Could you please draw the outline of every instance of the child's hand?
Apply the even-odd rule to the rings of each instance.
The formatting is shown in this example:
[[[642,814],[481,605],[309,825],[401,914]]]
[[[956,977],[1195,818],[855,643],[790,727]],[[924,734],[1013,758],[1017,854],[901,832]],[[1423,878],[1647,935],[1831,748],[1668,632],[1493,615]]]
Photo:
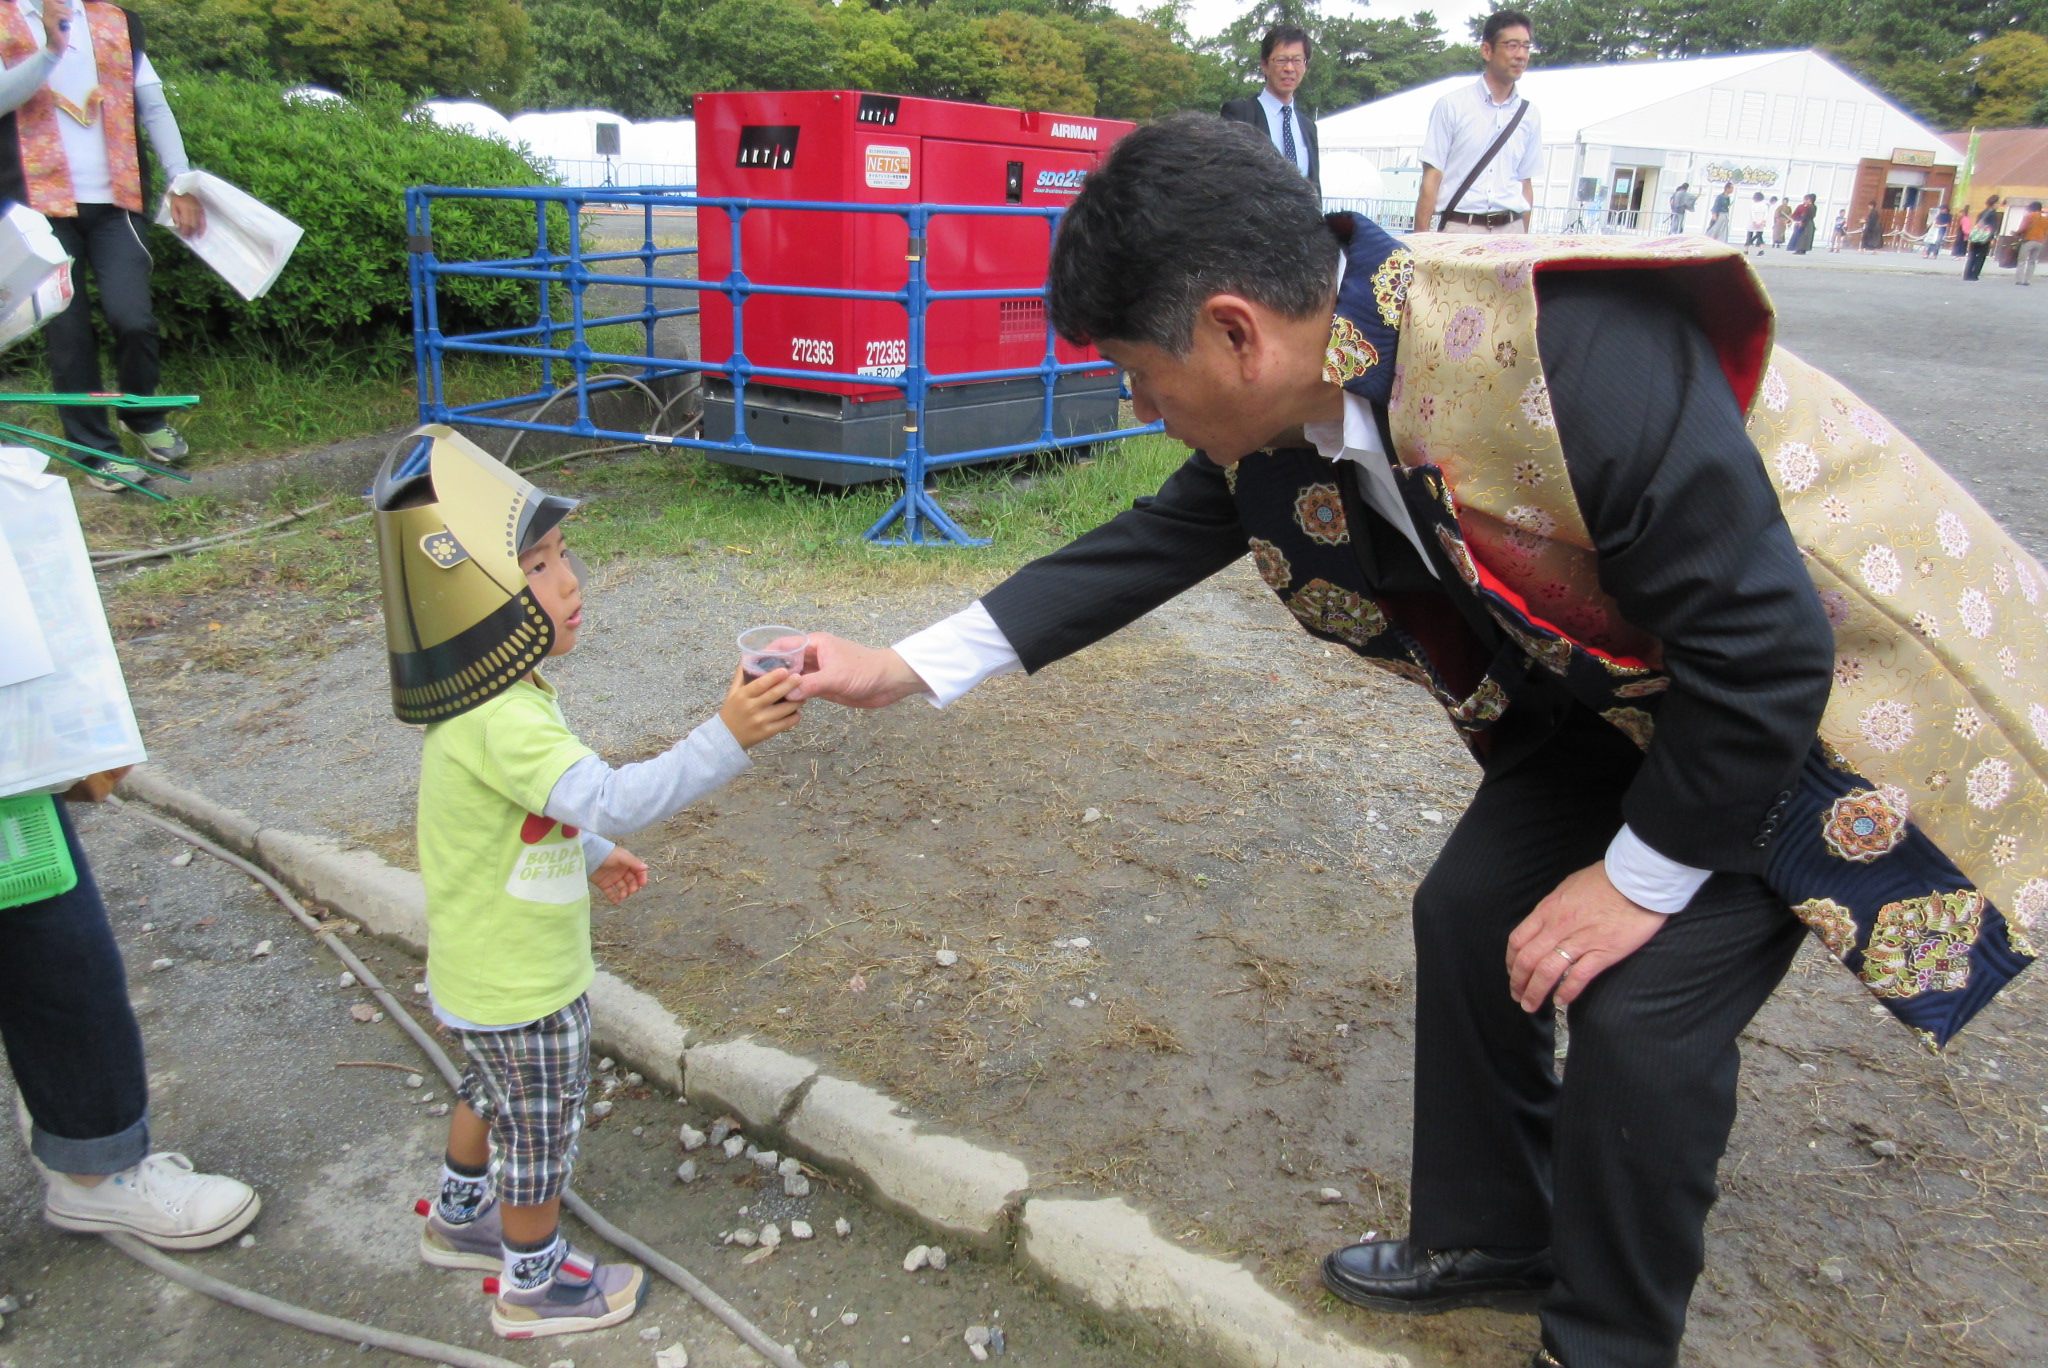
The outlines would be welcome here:
[[[751,749],[762,741],[797,725],[801,706],[786,699],[800,677],[784,669],[776,669],[751,682],[745,679],[743,670],[736,669],[733,681],[719,715],[744,749]]]
[[[622,903],[630,896],[645,887],[648,881],[648,866],[622,846],[615,846],[598,868],[589,875],[590,880],[614,906]]]

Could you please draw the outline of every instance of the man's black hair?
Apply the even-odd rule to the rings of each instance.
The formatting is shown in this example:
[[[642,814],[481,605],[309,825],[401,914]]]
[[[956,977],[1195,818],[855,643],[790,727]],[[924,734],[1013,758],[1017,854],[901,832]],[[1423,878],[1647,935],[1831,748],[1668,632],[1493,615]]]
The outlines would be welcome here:
[[[1279,25],[1268,30],[1261,41],[1260,59],[1262,63],[1269,59],[1276,47],[1297,42],[1303,46],[1304,57],[1313,58],[1313,43],[1307,32],[1300,27],[1289,25]]]
[[[1086,344],[1098,339],[1149,343],[1175,356],[1186,356],[1201,305],[1218,293],[1234,293],[1296,320],[1330,307],[1339,250],[1313,186],[1258,131],[1201,113],[1185,113],[1144,125],[1121,140],[1085,182],[1060,224],[1050,260],[1048,306],[1053,326],[1069,343]]]
[[[1528,15],[1516,10],[1508,9],[1495,12],[1487,18],[1483,26],[1481,40],[1483,44],[1492,44],[1504,29],[1520,26],[1533,35],[1533,25]]]

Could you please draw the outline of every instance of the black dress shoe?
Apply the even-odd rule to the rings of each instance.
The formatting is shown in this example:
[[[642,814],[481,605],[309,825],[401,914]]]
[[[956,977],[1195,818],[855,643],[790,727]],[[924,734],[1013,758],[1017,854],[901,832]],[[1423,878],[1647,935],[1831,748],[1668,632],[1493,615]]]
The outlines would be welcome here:
[[[1502,1256],[1475,1248],[1418,1252],[1405,1240],[1390,1240],[1352,1245],[1328,1255],[1321,1266],[1325,1287],[1344,1300],[1369,1309],[1401,1313],[1430,1314],[1466,1307],[1482,1306],[1514,1311],[1534,1312],[1554,1282],[1548,1249]]]

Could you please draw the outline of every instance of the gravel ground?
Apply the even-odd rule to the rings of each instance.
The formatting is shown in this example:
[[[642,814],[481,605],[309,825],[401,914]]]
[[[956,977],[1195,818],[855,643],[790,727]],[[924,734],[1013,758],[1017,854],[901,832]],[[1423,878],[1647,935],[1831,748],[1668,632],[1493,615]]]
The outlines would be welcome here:
[[[372,1001],[363,989],[338,987],[340,965],[246,877],[202,854],[175,866],[187,845],[109,809],[76,812],[130,969],[131,994],[148,1043],[156,1143],[254,1184],[266,1201],[250,1245],[175,1256],[216,1277],[319,1310],[544,1366],[567,1358],[584,1368],[649,1368],[657,1348],[683,1343],[695,1368],[751,1368],[763,1361],[677,1289],[657,1279],[642,1311],[612,1331],[513,1345],[492,1336],[478,1274],[427,1268],[417,1260],[414,1199],[430,1194],[447,1122],[430,1114],[450,1093],[393,1022],[356,1023],[349,1008]],[[817,1177],[810,1195],[793,1199],[748,1161],[694,1154],[705,1174],[687,1187],[676,1180],[682,1125],[705,1129],[716,1119],[613,1071],[612,1112],[587,1130],[576,1186],[601,1212],[677,1259],[816,1368],[972,1364],[962,1333],[970,1325],[1005,1327],[1009,1363],[1108,1368],[1158,1361],[1049,1301],[1028,1279],[955,1250],[944,1272],[904,1273],[901,1259],[923,1236]],[[399,1365],[417,1361],[294,1330],[215,1303],[140,1268],[97,1240],[57,1231],[40,1221],[40,1186],[18,1144],[0,1145],[0,1292],[24,1303],[0,1334],[0,1368],[279,1368],[329,1364]],[[408,956],[362,940],[355,947],[396,994],[407,997],[421,970]],[[723,1233],[775,1223],[784,1240],[775,1254],[753,1264]],[[410,1090],[403,1070],[336,1066],[345,1061],[382,1061],[420,1070],[425,1084]],[[808,1221],[816,1236],[803,1242],[789,1234],[794,1220]],[[273,953],[250,958],[265,939]]]
[[[707,1030],[759,1032],[905,1098],[931,1118],[1024,1155],[1047,1188],[1135,1191],[1175,1237],[1238,1257],[1332,1320],[1417,1336],[1479,1368],[1519,1368],[1533,1342],[1533,1321],[1481,1312],[1396,1324],[1331,1304],[1314,1288],[1314,1261],[1334,1243],[1405,1224],[1411,961],[1405,902],[1475,781],[1474,768],[1420,695],[1307,639],[1240,565],[1106,644],[1033,680],[998,680],[944,714],[914,704],[876,715],[815,709],[728,791],[629,843],[656,867],[646,894],[595,919],[601,959]],[[2043,1156],[2048,1040],[2039,975],[2023,980],[1942,1060],[1876,1018],[1860,988],[1810,950],[1747,1036],[1744,1110],[1730,1148],[1684,1363],[2027,1365],[2048,1360],[2048,1175]],[[126,650],[152,751],[175,774],[267,821],[334,833],[406,864],[418,736],[389,719],[376,622],[293,637],[296,603],[257,598],[193,606]],[[2038,553],[2048,554],[2035,380],[2048,295],[2014,295],[2009,279],[1765,263],[1787,345],[1848,381],[1957,473]],[[598,567],[583,648],[551,670],[584,737],[615,761],[652,754],[716,707],[738,627],[783,620],[884,641],[958,606],[994,576],[965,554],[956,584],[883,596],[858,584],[789,583],[769,568],[713,551],[668,562]],[[578,492],[603,494],[603,466],[582,465]]]

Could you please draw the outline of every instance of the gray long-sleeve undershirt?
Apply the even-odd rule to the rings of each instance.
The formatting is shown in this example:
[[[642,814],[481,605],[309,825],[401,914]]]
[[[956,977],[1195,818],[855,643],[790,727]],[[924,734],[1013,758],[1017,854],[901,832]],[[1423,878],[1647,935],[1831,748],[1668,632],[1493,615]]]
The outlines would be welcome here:
[[[135,94],[138,123],[147,136],[168,181],[191,169],[178,124],[163,93],[163,86],[159,83],[137,87]]]
[[[613,768],[596,756],[587,756],[566,770],[551,790],[543,815],[581,829],[587,868],[594,870],[612,851],[615,838],[624,837],[664,819],[717,790],[752,766],[746,752],[719,717],[713,716],[663,754],[647,761]]]
[[[169,180],[191,169],[178,124],[163,93],[160,81],[137,86],[135,93],[137,121]],[[0,115],[16,111],[44,86],[59,59],[44,48],[17,64],[0,71]]]

